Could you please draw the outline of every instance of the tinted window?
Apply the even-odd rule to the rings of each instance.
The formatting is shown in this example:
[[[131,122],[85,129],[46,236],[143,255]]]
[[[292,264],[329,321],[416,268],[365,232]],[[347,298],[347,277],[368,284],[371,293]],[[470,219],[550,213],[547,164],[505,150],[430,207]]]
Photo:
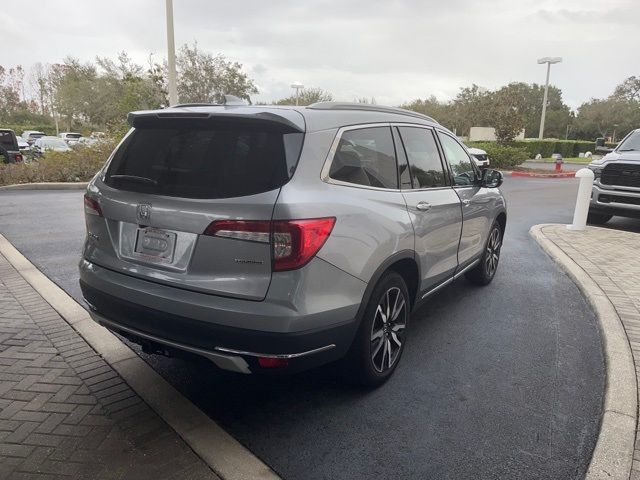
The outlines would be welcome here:
[[[401,127],[400,131],[403,143],[409,162],[413,179],[414,188],[426,188],[446,186],[445,177],[439,153],[435,139],[431,130],[419,128],[405,127]]]
[[[394,147],[390,127],[374,127],[369,128],[345,131],[342,135],[331,165],[330,174],[331,179],[362,185],[384,188],[398,188],[397,168],[396,164]]]
[[[18,150],[17,141],[13,132],[11,131],[0,131],[0,145],[8,150]]]
[[[225,198],[250,195],[268,191],[281,187],[289,178],[285,149],[285,137],[304,135],[300,133],[288,133],[277,127],[237,124],[202,124],[192,125],[185,121],[162,121],[153,126],[138,128],[129,135],[114,157],[107,171],[106,180],[108,185],[125,190],[190,198]],[[296,161],[299,150],[295,154]]]
[[[454,184],[460,186],[475,184],[476,174],[471,159],[462,146],[454,139],[448,135],[439,133],[439,137],[441,141],[445,156],[452,170]]]

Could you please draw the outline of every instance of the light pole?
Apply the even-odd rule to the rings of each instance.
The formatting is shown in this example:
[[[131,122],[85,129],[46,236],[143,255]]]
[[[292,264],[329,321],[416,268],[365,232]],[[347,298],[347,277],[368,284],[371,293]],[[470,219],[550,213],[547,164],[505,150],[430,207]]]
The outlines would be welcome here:
[[[291,88],[295,89],[296,91],[296,106],[298,106],[299,102],[299,91],[303,89],[304,87],[304,85],[299,82],[293,82],[295,83],[291,84]]]
[[[618,124],[614,124],[613,127],[614,127],[613,130],[612,143],[615,143],[616,131],[617,126],[618,128]]]
[[[167,32],[168,54],[168,82],[169,104],[174,105],[178,104],[177,89],[175,51],[173,15],[173,0],[166,0],[166,14]]]
[[[540,124],[539,135],[539,140],[543,140],[545,120],[546,111],[548,95],[549,80],[550,74],[550,68],[551,64],[559,63],[563,61],[561,57],[544,57],[537,60],[537,64],[547,64],[546,82],[545,87],[543,101],[543,105]]]

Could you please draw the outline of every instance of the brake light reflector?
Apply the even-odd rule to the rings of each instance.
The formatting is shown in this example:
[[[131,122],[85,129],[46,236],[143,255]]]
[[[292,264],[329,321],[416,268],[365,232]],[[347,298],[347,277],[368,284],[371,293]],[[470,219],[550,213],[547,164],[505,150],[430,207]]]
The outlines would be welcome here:
[[[85,194],[84,197],[84,208],[85,214],[94,215],[102,217],[103,216],[101,208],[99,202],[95,199]]]
[[[335,223],[335,217],[295,220],[273,221],[273,247],[274,271],[282,271],[300,268],[308,263],[324,244],[329,236]]]
[[[262,357],[258,357],[258,363],[260,367],[265,368],[280,368],[288,366],[289,360],[285,358]]]

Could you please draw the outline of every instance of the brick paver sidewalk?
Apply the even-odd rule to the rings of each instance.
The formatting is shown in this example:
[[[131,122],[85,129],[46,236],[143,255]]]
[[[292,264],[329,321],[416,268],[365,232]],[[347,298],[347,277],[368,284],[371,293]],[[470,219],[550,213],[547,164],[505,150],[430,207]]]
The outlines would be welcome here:
[[[188,446],[181,438],[140,399],[118,375],[56,312],[20,275],[0,254],[0,478],[15,479],[83,478],[94,479],[217,479],[216,475]]]
[[[574,232],[567,230],[564,225],[549,225],[542,228],[544,235],[563,251],[589,275],[606,295],[616,310],[624,326],[631,348],[636,368],[636,376],[640,379],[640,234],[609,229],[588,227],[586,231]],[[640,480],[640,435],[636,434],[636,441],[631,476],[631,480]]]

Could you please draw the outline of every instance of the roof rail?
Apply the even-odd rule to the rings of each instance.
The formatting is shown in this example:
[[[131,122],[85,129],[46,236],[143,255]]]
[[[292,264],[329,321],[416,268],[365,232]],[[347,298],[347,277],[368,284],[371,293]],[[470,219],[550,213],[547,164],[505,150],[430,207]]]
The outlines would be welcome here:
[[[396,107],[391,107],[368,104],[347,102],[317,102],[306,107],[306,108],[318,110],[354,110],[369,111],[395,114],[409,116],[426,120],[436,123],[439,123],[434,119],[426,115],[416,112]]]
[[[216,106],[233,105],[242,106],[246,106],[247,102],[237,96],[225,94],[223,103],[187,103],[174,105],[169,108],[193,107]]]

